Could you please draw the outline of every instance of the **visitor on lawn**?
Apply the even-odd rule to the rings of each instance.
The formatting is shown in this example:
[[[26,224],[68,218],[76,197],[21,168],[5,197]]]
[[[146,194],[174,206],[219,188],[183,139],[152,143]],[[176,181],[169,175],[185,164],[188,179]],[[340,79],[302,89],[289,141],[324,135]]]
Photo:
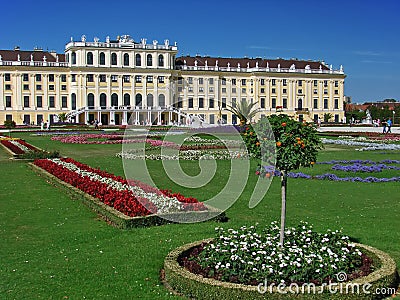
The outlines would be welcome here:
[[[385,133],[391,133],[391,131],[392,121],[390,117],[387,122],[387,132]]]

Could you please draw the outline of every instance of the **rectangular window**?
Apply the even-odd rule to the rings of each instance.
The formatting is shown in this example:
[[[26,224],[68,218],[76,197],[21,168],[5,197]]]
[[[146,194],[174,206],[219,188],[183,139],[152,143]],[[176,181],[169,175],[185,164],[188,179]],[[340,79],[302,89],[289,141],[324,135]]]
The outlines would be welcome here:
[[[221,80],[221,85],[226,85],[226,80],[227,79],[223,78]]]
[[[130,81],[130,76],[128,75],[123,75],[123,82],[125,83],[129,83]]]
[[[298,89],[298,94],[302,94],[302,89]]]
[[[24,107],[27,108],[30,106],[29,96],[24,96]]]
[[[50,91],[54,91],[54,85],[49,85],[49,89]]]
[[[6,120],[8,121],[12,121],[13,120],[12,115],[8,114],[6,116]]]
[[[148,83],[153,83],[153,76],[149,75],[146,77],[147,84]]]
[[[71,77],[71,82],[76,82],[76,74],[72,74]]]
[[[328,99],[324,99],[324,109],[328,109]]]
[[[324,80],[324,87],[327,87],[328,85],[328,81],[326,80]]]
[[[93,74],[87,74],[86,78],[87,76],[87,82],[94,82],[94,78]]]
[[[318,99],[313,99],[313,108],[316,109],[318,108]]]
[[[25,74],[27,73],[23,74],[23,81],[29,81],[29,74]]]
[[[241,85],[246,85],[246,79],[242,79],[241,81]]]
[[[67,86],[66,85],[62,85],[61,88],[62,91],[66,91],[67,90]]]
[[[272,98],[271,100],[271,104],[272,108],[276,108],[276,98]]]
[[[334,101],[334,109],[339,109],[339,101],[340,100],[336,99]]]
[[[193,84],[193,77],[188,77],[188,82],[189,84]]]
[[[323,93],[326,95],[328,94],[328,89],[324,89]]]
[[[214,108],[214,99],[213,98],[209,98],[209,108]]]
[[[183,91],[183,87],[181,86],[178,87],[178,92],[182,92]]]
[[[29,90],[29,85],[28,84],[24,84],[23,87],[24,90]]]
[[[287,89],[286,88],[282,90],[282,93],[285,94],[287,93]]]
[[[42,90],[42,86],[40,85],[36,85],[36,90],[39,90],[37,91]]]
[[[193,87],[188,87],[188,92],[193,92]]]
[[[222,103],[222,108],[226,108],[226,99],[224,96],[222,99],[221,97]]]
[[[41,74],[36,74],[35,77],[36,81],[41,81]]]
[[[198,80],[198,84],[201,84],[202,86],[203,82],[203,78],[199,78]]]
[[[274,88],[272,88],[271,91],[272,94],[275,94],[276,93],[276,89]]]
[[[287,79],[283,79],[283,86],[287,86]]]
[[[337,95],[339,94],[339,91],[338,90],[334,90],[334,94]]]
[[[42,103],[42,96],[37,96],[36,99],[36,105],[38,108],[42,108],[43,104]]]
[[[232,93],[236,94],[234,93],[236,93],[236,88],[232,88]]]
[[[232,81],[232,85],[236,85],[236,79],[232,79],[231,83]]]
[[[188,108],[193,108],[193,98],[191,97],[189,98],[188,99]]]
[[[232,104],[232,106],[236,106],[236,98],[232,98],[231,100]]]
[[[261,85],[265,85],[265,79],[261,79],[260,82]]]
[[[302,86],[302,80],[298,80],[298,86]]]
[[[6,84],[5,86],[5,90],[11,90],[11,85],[10,84]]]
[[[200,108],[204,108],[204,98],[199,98],[198,101],[198,107]]]
[[[317,89],[314,89],[313,92],[314,94],[318,94],[318,93]]]
[[[242,88],[241,91],[242,93],[246,93],[246,88]]]
[[[7,81],[11,81],[11,74],[9,73],[5,73],[4,76],[4,80]]]
[[[334,119],[336,123],[339,123],[339,115],[337,114],[335,114]]]
[[[118,82],[118,75],[111,75],[111,82]]]
[[[158,76],[158,82],[160,83],[164,83],[165,79],[165,77],[163,76]]]
[[[183,84],[183,79],[184,78],[180,77],[178,79],[178,84]]]
[[[5,103],[7,108],[11,108],[12,107],[11,102],[11,96],[6,96],[5,99],[6,103]]]
[[[271,82],[272,86],[275,86],[276,84],[276,79],[272,79]]]
[[[314,87],[317,87],[318,86],[318,82],[319,81],[315,80],[313,82]]]
[[[215,124],[215,116],[216,115],[213,114],[209,115],[210,124]]]
[[[53,96],[49,96],[49,106],[50,108],[54,108],[55,106],[55,97]]]
[[[283,108],[287,108],[287,100],[288,99],[284,98],[282,100],[282,106]]]
[[[335,81],[334,84],[335,87],[338,87],[339,86],[339,82],[337,81]]]
[[[102,82],[106,82],[106,75],[105,74],[101,74],[100,76],[99,74],[99,81]]]
[[[140,75],[136,75],[135,78],[135,83],[141,83],[142,81],[142,77]]]
[[[204,88],[203,87],[199,87],[199,92],[204,92]]]
[[[48,77],[49,82],[54,82],[54,74],[49,74]]]
[[[214,92],[214,88],[213,87],[209,87],[209,92],[213,93]]]
[[[62,74],[61,77],[61,82],[66,82],[67,80],[66,81],[66,77],[67,79],[66,74]]]
[[[261,93],[265,93],[265,88],[261,88]]]
[[[62,108],[67,108],[67,96],[62,96]]]
[[[260,106],[261,108],[265,108],[265,98],[261,98],[260,101]]]
[[[226,93],[226,88],[222,88],[221,91],[222,93]]]
[[[213,78],[209,78],[209,84],[212,85],[214,84],[214,79]]]

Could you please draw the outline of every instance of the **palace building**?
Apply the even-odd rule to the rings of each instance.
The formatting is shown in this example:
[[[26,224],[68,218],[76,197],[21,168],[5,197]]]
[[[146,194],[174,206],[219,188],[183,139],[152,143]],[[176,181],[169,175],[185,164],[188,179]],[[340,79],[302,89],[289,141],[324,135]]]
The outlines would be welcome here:
[[[89,42],[84,35],[78,42],[72,39],[66,46],[63,54],[35,49],[31,51],[23,51],[17,47],[12,50],[0,50],[0,125],[6,120],[13,120],[18,124],[40,124],[41,120],[53,122],[66,118],[69,122],[80,123],[90,123],[97,119],[102,125],[151,124],[188,124],[192,116],[196,116],[210,124],[237,124],[236,117],[224,108],[244,99],[250,102],[255,102],[259,112],[256,118],[266,115],[280,113],[296,116],[298,120],[315,121],[327,114],[332,116],[331,121],[340,122],[344,119],[344,80],[346,76],[342,67],[334,69],[323,62],[292,59],[228,58],[201,56],[185,56],[177,57],[178,49],[176,43],[172,45],[166,39],[163,44],[156,41],[148,43],[146,39],[136,42],[129,36],[125,35],[111,41],[108,36],[103,43],[97,38]]]

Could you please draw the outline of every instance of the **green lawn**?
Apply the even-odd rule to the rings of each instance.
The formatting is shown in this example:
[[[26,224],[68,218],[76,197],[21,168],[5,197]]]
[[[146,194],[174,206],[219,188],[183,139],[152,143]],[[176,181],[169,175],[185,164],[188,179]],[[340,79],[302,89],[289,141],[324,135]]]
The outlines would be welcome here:
[[[251,171],[247,187],[237,202],[227,212],[229,223],[208,222],[197,224],[175,224],[124,231],[109,226],[80,202],[72,200],[42,177],[33,172],[25,162],[10,161],[5,150],[0,147],[0,230],[2,245],[0,249],[0,299],[107,299],[179,299],[168,292],[160,282],[159,273],[168,252],[180,245],[213,236],[215,226],[236,227],[257,223],[266,224],[279,219],[280,211],[280,182],[276,177],[263,201],[254,209],[248,209],[248,201],[257,178]],[[301,220],[308,220],[318,230],[343,228],[344,233],[361,242],[378,248],[389,253],[400,268],[400,206],[399,183],[381,183],[375,184],[289,179],[288,185],[287,221],[289,226],[297,224]],[[75,145],[52,142],[48,136],[35,136],[25,133],[15,133],[34,145],[47,150],[58,150],[64,155],[118,175],[123,175],[122,161],[114,156],[121,150],[121,145]],[[220,171],[208,187],[193,190],[181,187],[167,180],[165,174],[159,171],[162,162],[150,161],[148,165],[153,171],[153,179],[160,187],[169,188],[203,200],[216,193],[228,174],[226,162],[219,163]],[[400,159],[400,153],[358,152],[351,149],[330,147],[320,152],[319,160],[344,159],[370,159],[376,161],[384,159]],[[183,168],[194,174],[199,171],[197,162],[183,161]],[[312,170],[301,170],[316,174],[328,170],[330,166],[317,166]],[[248,174],[243,174],[244,181]]]

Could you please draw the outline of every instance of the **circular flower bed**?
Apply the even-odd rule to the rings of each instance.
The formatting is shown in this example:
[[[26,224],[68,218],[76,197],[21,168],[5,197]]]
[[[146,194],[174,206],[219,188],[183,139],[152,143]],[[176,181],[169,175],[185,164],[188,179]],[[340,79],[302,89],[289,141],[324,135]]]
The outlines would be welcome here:
[[[230,230],[217,229],[218,235],[215,239],[210,239],[183,246],[169,253],[165,261],[165,282],[174,290],[190,298],[203,299],[316,299],[374,299],[373,291],[379,289],[394,293],[398,283],[396,264],[388,255],[374,248],[359,244],[353,244],[338,231],[329,231],[324,234],[314,233],[305,222],[296,228],[288,229],[284,247],[280,248],[276,224],[272,224],[262,232],[258,232],[255,227],[243,227],[238,230]],[[364,286],[361,292],[345,293],[338,288],[346,286]],[[304,286],[312,290],[293,289]]]

